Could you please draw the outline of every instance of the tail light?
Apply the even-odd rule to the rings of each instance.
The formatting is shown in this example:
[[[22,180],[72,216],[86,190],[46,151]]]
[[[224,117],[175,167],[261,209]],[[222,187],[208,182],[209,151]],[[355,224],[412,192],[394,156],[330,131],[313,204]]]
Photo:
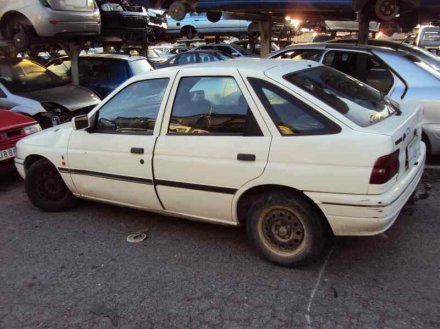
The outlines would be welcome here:
[[[374,165],[371,175],[370,180],[370,184],[383,184],[387,182],[397,174],[399,170],[400,165],[399,160],[399,150],[396,151],[388,155],[383,156],[377,159]]]

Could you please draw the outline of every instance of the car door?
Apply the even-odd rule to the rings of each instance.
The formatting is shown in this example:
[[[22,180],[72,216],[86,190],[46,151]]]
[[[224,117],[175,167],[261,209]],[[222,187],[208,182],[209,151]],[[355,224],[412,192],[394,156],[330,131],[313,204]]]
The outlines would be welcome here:
[[[161,78],[152,78],[131,83],[112,97],[91,116],[92,125],[89,130],[75,130],[70,137],[66,170],[70,172],[72,180],[77,191],[83,197],[152,210],[161,209],[153,184],[152,158],[154,146],[159,130],[159,124],[169,87],[172,76],[162,74]]]
[[[168,103],[160,137],[157,142],[154,157],[155,184],[160,198],[166,210],[173,213],[187,215],[219,222],[232,222],[232,200],[237,190],[246,183],[260,176],[263,172],[268,158],[271,136],[240,76],[236,70],[220,70],[214,75],[204,76],[202,69],[193,69],[179,74]]]

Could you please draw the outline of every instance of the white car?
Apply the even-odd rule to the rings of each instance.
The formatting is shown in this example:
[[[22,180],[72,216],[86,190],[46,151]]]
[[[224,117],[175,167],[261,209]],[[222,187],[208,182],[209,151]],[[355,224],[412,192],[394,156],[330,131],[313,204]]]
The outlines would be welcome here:
[[[243,60],[163,69],[132,78],[110,95],[87,116],[76,117],[73,122],[38,133],[19,142],[17,148],[16,166],[25,183],[27,194],[34,205],[46,211],[62,211],[73,207],[77,197],[197,220],[229,225],[245,224],[251,241],[261,254],[278,265],[293,266],[306,262],[321,253],[327,229],[336,235],[373,235],[381,233],[391,226],[415,191],[424,170],[426,147],[421,141],[421,110],[399,109],[374,89],[331,68],[311,61]]]
[[[419,105],[423,106],[424,113],[422,138],[427,146],[428,154],[436,155],[440,154],[440,97],[439,93],[440,87],[440,73],[432,61],[426,61],[424,57],[418,55],[414,52],[410,53],[407,49],[401,49],[388,45],[380,46],[331,43],[315,43],[311,44],[299,44],[287,47],[281,51],[273,53],[269,57],[273,59],[303,59],[312,60],[332,67],[372,86],[404,107],[415,108]]]

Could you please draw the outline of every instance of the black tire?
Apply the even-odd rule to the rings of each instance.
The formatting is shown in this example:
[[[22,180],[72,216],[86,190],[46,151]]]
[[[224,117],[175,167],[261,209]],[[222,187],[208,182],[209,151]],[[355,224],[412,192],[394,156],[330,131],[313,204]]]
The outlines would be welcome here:
[[[263,195],[254,202],[249,211],[246,223],[248,236],[252,244],[259,252],[263,256],[268,260],[274,263],[282,266],[291,267],[302,265],[311,261],[321,254],[326,241],[325,228],[320,213],[304,198],[293,193],[287,192],[275,191]]]
[[[390,21],[396,17],[399,12],[399,7],[396,0],[377,0],[374,7],[374,12],[376,17],[380,21]]]
[[[194,39],[197,34],[197,32],[195,28],[191,26],[186,26],[182,28],[182,31],[181,35],[182,37],[186,37],[189,41],[190,40]]]
[[[12,36],[12,41],[16,49],[20,51],[23,51],[28,50],[31,44],[30,38],[26,32],[21,31],[16,33]]]
[[[168,14],[172,17],[171,18],[177,21],[180,21],[184,19],[186,15],[187,11],[185,4],[180,1],[175,1],[169,6],[168,10]]]
[[[210,22],[215,23],[216,23],[220,20],[222,16],[222,12],[208,12],[207,14],[207,18]]]
[[[31,202],[40,209],[49,212],[59,212],[71,209],[77,204],[77,200],[69,190],[55,167],[47,159],[42,159],[37,161],[28,169],[25,180],[25,190]]]

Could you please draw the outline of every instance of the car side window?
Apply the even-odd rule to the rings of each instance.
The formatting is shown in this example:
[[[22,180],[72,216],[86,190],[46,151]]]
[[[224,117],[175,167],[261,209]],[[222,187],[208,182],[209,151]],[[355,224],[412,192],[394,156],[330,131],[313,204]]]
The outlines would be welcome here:
[[[310,60],[319,62],[320,59],[322,54],[322,51],[318,50],[306,49],[296,49],[298,50],[293,50],[284,52],[275,57],[275,58],[286,59],[295,59]]]
[[[394,78],[391,72],[374,57],[370,54],[346,51],[330,51],[325,56],[323,63],[351,76],[369,85],[385,94],[388,94],[394,84]]]
[[[212,54],[208,53],[199,53],[199,62],[208,62],[219,61],[219,59]]]
[[[136,82],[128,86],[117,94],[111,99],[99,110],[95,128],[95,132],[108,133],[129,134],[152,135],[153,133],[156,121],[165,92],[170,79],[162,79],[155,79]]]
[[[218,47],[218,51],[219,50],[231,56],[232,56],[233,52],[234,54],[235,52],[232,48],[223,46],[219,46],[221,47]]]
[[[255,78],[248,78],[249,81],[263,105],[269,114],[282,136],[297,136],[306,135],[329,134],[337,133],[341,130],[337,125],[327,118],[289,93],[269,82]]]
[[[168,135],[206,135],[262,136],[262,133],[243,94],[234,78],[230,77],[186,77],[181,79],[175,99],[168,131]]]
[[[113,84],[119,84],[125,81],[129,78],[125,62],[118,60],[112,60],[104,59],[106,60],[94,59],[80,59],[79,64],[79,72],[80,82],[84,83],[105,82]]]
[[[7,96],[4,91],[0,88],[0,98],[7,98]]]

